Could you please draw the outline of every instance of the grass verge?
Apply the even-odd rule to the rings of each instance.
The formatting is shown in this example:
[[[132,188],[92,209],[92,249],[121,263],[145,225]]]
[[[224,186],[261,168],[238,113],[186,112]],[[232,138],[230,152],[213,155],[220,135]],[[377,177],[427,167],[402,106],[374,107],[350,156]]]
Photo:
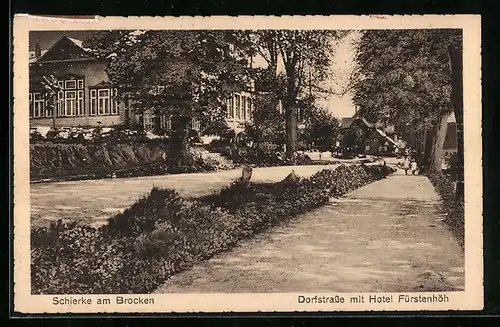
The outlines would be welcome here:
[[[464,248],[464,209],[464,202],[455,200],[455,189],[453,181],[449,176],[440,172],[433,172],[428,174],[428,177],[443,201],[444,208],[446,212],[446,217],[445,222],[447,223],[457,239],[461,247]]]

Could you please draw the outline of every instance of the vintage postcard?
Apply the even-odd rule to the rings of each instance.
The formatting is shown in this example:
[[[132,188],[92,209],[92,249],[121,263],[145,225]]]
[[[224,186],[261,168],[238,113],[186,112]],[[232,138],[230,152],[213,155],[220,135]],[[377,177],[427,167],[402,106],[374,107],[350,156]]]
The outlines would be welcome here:
[[[483,304],[481,97],[481,20],[479,15],[340,16],[142,17],[57,18],[17,15],[14,22],[14,311],[24,313],[115,313],[288,312],[481,310]]]

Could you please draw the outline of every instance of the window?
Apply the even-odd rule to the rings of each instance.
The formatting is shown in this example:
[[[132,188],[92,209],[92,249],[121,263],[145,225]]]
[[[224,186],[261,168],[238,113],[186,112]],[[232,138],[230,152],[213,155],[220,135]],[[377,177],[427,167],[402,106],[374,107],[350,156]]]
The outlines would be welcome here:
[[[194,118],[192,120],[192,129],[196,130],[196,131],[200,130],[201,126],[201,122],[198,119]]]
[[[96,94],[97,90],[93,89],[91,90],[90,91],[90,101],[91,99],[90,106],[90,115],[96,115],[97,101],[97,96]]]
[[[73,116],[76,114],[77,100],[76,96],[77,96],[76,92],[74,91],[65,91],[65,100],[63,110],[63,116]]]
[[[44,113],[44,108],[45,102],[41,93],[33,93],[33,112],[32,117],[36,118],[41,117],[43,117]]]
[[[66,80],[65,83],[65,87],[63,88],[68,89],[75,89],[77,88],[77,84],[76,80]]]
[[[75,115],[81,116],[79,115],[84,115],[84,91],[82,90],[78,90],[78,97],[77,110],[77,114]]]
[[[83,79],[72,79],[70,80],[58,81],[58,85],[63,89],[57,93],[57,116],[81,116],[85,115],[85,104],[84,83]],[[50,116],[51,114],[47,109],[46,116]]]
[[[144,129],[149,130],[150,130],[154,129],[155,123],[155,117],[147,115],[144,115],[143,118],[143,123]]]
[[[244,96],[241,97],[242,103],[242,116],[243,120],[246,120],[247,118],[247,100],[246,102],[247,98]]]
[[[33,109],[32,94],[33,93],[29,93],[29,117],[32,118],[33,116],[32,107]]]
[[[64,105],[64,91],[59,91],[58,93],[58,97],[57,116],[61,116],[63,115]]]
[[[373,138],[373,142],[376,143],[378,142],[378,138]]]
[[[99,115],[103,115],[108,113],[107,110],[109,108],[110,100],[110,93],[108,89],[104,89],[102,90],[98,90],[98,113]]]
[[[171,119],[170,117],[165,115],[161,115],[160,117],[159,115],[159,128],[162,129],[170,130],[171,128]]]
[[[90,115],[118,115],[119,111],[117,99],[117,89],[91,89],[90,92]],[[149,121],[147,124],[149,125]]]
[[[252,110],[253,112],[252,103],[252,98],[249,97],[247,100],[247,118],[250,120],[252,116]]]
[[[236,117],[237,119],[241,119],[241,99],[239,95],[237,95],[235,96],[236,102],[236,109],[235,107],[236,113]]]
[[[234,119],[234,98],[232,97],[228,99],[228,118],[230,119]]]
[[[365,146],[365,151],[370,151],[371,149],[372,148],[368,145]]]

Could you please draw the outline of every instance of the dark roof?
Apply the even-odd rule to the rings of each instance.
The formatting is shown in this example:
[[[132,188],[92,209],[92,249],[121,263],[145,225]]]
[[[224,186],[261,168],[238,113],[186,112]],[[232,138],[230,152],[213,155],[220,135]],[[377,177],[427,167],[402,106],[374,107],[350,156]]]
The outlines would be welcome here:
[[[43,52],[41,56],[37,58],[33,56],[30,60],[30,63],[38,63],[60,61],[71,60],[75,60],[90,59],[93,57],[89,53],[87,49],[83,48],[82,41],[71,38],[65,36],[61,36],[47,51]]]
[[[354,117],[345,117],[341,119],[341,128],[349,128],[352,124],[356,118]]]
[[[341,128],[350,128],[354,122],[359,122],[369,128],[375,128],[375,125],[369,122],[365,119],[354,116],[355,117],[345,117],[341,119]]]
[[[90,85],[89,88],[107,88],[115,86],[108,81],[102,81],[94,85]]]

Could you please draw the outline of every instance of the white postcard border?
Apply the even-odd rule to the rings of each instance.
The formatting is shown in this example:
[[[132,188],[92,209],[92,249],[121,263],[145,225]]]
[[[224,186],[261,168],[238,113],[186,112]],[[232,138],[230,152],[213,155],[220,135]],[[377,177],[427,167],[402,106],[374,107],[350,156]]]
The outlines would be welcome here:
[[[253,16],[227,17],[223,16],[197,17],[98,17],[94,19],[78,20],[35,17],[27,15],[16,15],[14,22],[14,239],[14,297],[15,311],[25,313],[56,313],[143,312],[234,312],[353,311],[474,310],[483,309],[482,185],[481,110],[481,40],[479,15],[461,15],[341,16],[285,16],[277,17]],[[82,304],[71,306],[53,304],[54,295],[30,295],[30,263],[29,126],[28,112],[22,109],[28,107],[28,46],[29,30],[93,30],[116,29],[345,29],[349,30],[364,29],[418,29],[423,28],[463,28],[464,57],[464,119],[465,195],[465,292],[422,293],[422,295],[446,295],[450,301],[429,303],[402,303],[395,300],[401,295],[417,296],[421,293],[405,293],[301,294],[297,293],[265,294],[178,294],[124,295],[85,295],[84,298],[93,300],[91,305]],[[392,303],[366,303],[362,304],[342,303],[298,303],[300,296],[323,296],[349,299],[360,295],[369,296],[393,296]],[[154,304],[116,304],[119,298],[153,299]],[[97,305],[97,299],[109,299],[111,304]],[[81,296],[71,295],[75,299]]]

